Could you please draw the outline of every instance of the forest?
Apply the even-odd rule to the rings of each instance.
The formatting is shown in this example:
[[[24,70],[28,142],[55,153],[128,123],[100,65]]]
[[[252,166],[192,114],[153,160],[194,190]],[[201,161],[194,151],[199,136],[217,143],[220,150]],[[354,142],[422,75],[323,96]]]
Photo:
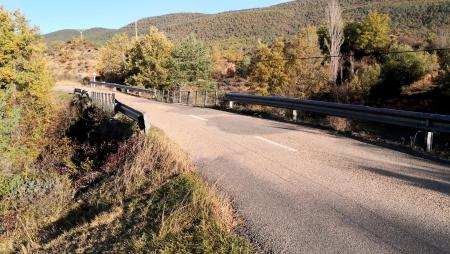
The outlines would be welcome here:
[[[325,22],[324,12],[327,0],[298,0],[265,8],[245,10],[208,15],[204,14],[190,13],[171,14],[163,16],[146,18],[138,20],[138,26],[139,34],[143,35],[153,26],[164,32],[170,39],[178,39],[193,34],[198,38],[207,42],[212,41],[224,41],[235,38],[245,41],[250,39],[254,42],[259,39],[267,42],[281,36],[296,35],[300,28],[310,25],[318,26]],[[369,10],[387,14],[391,17],[393,32],[425,39],[429,31],[436,33],[438,29],[449,28],[450,22],[449,17],[450,7],[449,0],[427,0],[423,1],[415,0],[408,1],[398,0],[344,0],[340,2],[342,6],[344,19],[349,20],[358,19],[367,14]],[[114,34],[126,33],[130,36],[134,35],[134,22],[119,29],[111,29],[95,28],[84,31],[85,38],[100,45],[112,38]],[[67,41],[79,37],[79,30],[64,30],[44,35],[48,42]]]

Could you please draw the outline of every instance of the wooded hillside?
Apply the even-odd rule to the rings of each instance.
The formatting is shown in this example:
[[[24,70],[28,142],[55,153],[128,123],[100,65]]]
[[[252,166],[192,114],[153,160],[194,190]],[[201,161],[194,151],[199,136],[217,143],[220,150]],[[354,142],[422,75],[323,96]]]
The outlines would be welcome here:
[[[310,24],[317,25],[324,23],[326,0],[298,0],[269,7],[222,13],[211,15],[192,13],[184,13],[145,18],[139,21],[139,33],[143,35],[152,25],[167,34],[171,38],[181,38],[194,33],[197,38],[208,41],[229,39],[235,37],[269,40],[279,36],[284,36],[298,33],[300,28]],[[348,20],[357,19],[366,14],[370,10],[388,14],[392,20],[393,29],[398,32],[423,36],[429,31],[435,31],[439,28],[450,28],[450,0],[342,0],[341,4],[344,11],[344,18]],[[85,31],[83,37],[97,44],[102,44],[109,39],[116,33],[126,32],[130,35],[134,35],[134,22],[117,30],[96,28]],[[79,32],[75,30],[61,30],[44,36],[49,42],[60,41],[66,41],[79,36]]]

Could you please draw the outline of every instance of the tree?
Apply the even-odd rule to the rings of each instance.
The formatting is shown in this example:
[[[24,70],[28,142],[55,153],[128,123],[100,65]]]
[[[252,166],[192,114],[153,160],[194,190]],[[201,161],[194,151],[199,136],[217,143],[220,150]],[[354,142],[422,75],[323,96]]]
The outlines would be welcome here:
[[[432,59],[431,55],[425,52],[407,52],[409,53],[393,54],[387,55],[384,63],[381,69],[381,77],[383,81],[380,88],[378,87],[379,91],[387,95],[397,95],[401,93],[401,88],[406,85],[408,85],[422,78],[425,74],[429,72],[432,65]],[[412,50],[411,46],[407,45],[393,45],[390,50],[393,51],[408,51]]]
[[[162,87],[168,85],[169,69],[169,62],[174,45],[167,39],[164,33],[159,32],[157,28],[152,27],[145,36],[134,42],[134,44],[130,49],[126,55],[127,61],[126,71],[127,75],[126,82],[132,85],[150,88]]]
[[[389,15],[385,14],[380,14],[376,12],[369,12],[368,15],[361,19],[361,21],[355,26],[356,30],[356,34],[355,47],[362,50],[366,53],[374,53],[382,51],[388,48],[391,42],[390,37],[391,30],[390,25],[390,19]]]
[[[249,77],[251,87],[254,89],[257,94],[266,95],[283,95],[283,89],[288,83],[288,77],[286,73],[286,62],[284,54],[284,49],[285,45],[282,38],[278,38],[271,47],[269,47],[263,43],[259,43],[254,57],[252,61],[250,69],[251,69]]]
[[[339,72],[341,68],[341,58],[336,56],[339,56],[341,51],[341,47],[344,42],[343,25],[341,14],[342,15],[340,6],[337,0],[330,0],[327,10],[328,29],[330,38],[329,51],[331,57],[330,62],[330,76],[333,82],[336,84]]]
[[[0,7],[0,169],[25,168],[37,157],[41,148],[40,143],[44,137],[44,132],[49,123],[51,106],[49,102],[49,94],[52,84],[43,53],[44,47],[43,40],[39,37],[37,28],[30,28],[26,19],[18,10],[12,14]]]
[[[290,97],[296,97],[311,98],[321,94],[327,92],[329,76],[326,70],[326,66],[323,66],[320,59],[301,59],[311,56],[317,56],[321,54],[320,49],[317,43],[318,39],[316,28],[310,26],[301,31],[298,35],[290,40],[285,47],[285,54],[287,59],[289,59],[286,64],[286,70],[288,77],[288,84],[283,93]]]
[[[126,54],[130,47],[130,42],[127,34],[123,33],[124,34],[118,34],[113,36],[112,39],[105,43],[105,45],[101,48],[99,62],[97,68],[99,73],[107,82],[111,82],[122,83],[125,81],[126,69]]]
[[[210,83],[211,79],[210,76],[213,70],[213,62],[210,48],[204,43],[198,40],[193,36],[189,36],[181,41],[175,48],[172,54],[172,58],[170,64],[170,76],[169,78],[172,85],[181,85],[182,83],[189,84],[193,84],[198,86],[202,83],[204,85]]]

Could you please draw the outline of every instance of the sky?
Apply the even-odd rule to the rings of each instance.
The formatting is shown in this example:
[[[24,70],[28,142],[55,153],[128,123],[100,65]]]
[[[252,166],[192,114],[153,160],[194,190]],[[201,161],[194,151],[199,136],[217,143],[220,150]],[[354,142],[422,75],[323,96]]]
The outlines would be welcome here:
[[[211,14],[226,11],[268,6],[285,2],[287,0],[228,0],[224,1],[210,0],[196,0],[192,1],[174,0],[164,0],[160,1],[152,0],[123,0],[121,1],[111,0],[7,0],[1,0],[0,5],[11,11],[18,9],[29,19],[31,24],[39,26],[42,34],[64,29],[86,29],[94,27],[119,28],[137,19],[148,17],[180,12],[194,12],[207,13]]]

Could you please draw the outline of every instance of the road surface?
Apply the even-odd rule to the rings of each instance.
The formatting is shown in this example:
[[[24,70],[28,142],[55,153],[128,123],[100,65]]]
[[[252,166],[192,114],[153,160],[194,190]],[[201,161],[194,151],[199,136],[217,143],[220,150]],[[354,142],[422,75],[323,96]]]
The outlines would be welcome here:
[[[232,199],[238,213],[244,219],[244,233],[265,252],[274,253],[450,253],[450,165],[440,164],[392,150],[361,142],[348,138],[333,135],[325,131],[293,124],[279,122],[208,109],[161,103],[116,92],[116,98],[123,103],[145,112],[150,118],[152,125],[161,129],[190,155],[203,177],[210,183],[216,185]],[[58,86],[60,90],[73,91],[74,86]]]

